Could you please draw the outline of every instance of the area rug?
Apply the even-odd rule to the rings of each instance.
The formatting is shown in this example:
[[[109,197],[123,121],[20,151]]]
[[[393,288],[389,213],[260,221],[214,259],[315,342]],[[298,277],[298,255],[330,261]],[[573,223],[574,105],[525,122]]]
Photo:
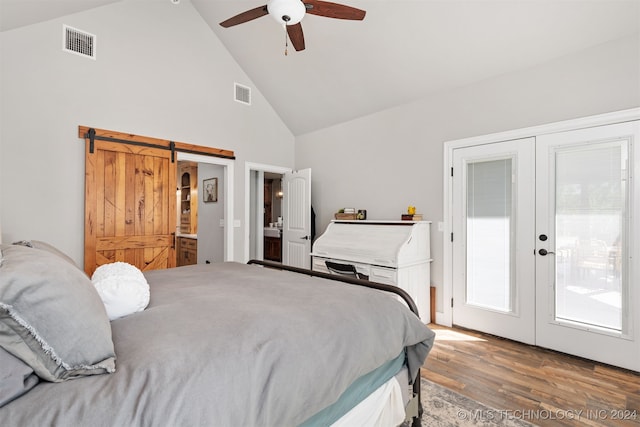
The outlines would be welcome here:
[[[517,418],[517,413],[499,410],[489,407],[449,389],[422,378],[421,398],[424,410],[422,418],[422,427],[464,427],[468,426],[485,427],[533,427],[533,424]],[[411,425],[405,422],[402,427]]]

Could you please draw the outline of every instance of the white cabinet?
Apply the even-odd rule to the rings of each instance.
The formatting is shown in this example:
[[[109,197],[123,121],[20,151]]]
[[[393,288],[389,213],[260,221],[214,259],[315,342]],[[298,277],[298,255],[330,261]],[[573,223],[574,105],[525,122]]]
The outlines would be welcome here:
[[[327,266],[327,262],[336,264],[340,268],[349,269],[353,268],[359,277],[380,283],[394,285],[406,291],[415,302],[422,320],[427,324],[430,320],[430,221],[333,221],[313,245],[312,258],[312,270],[333,273]]]

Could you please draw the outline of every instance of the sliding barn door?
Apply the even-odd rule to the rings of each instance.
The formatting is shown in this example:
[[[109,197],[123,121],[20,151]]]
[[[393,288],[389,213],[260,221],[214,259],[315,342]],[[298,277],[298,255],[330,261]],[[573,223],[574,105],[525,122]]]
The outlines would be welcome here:
[[[176,260],[174,242],[176,222],[176,163],[171,160],[171,151],[145,146],[97,140],[93,142],[93,153],[88,138],[86,144],[85,219],[85,272],[90,275],[102,264],[121,261],[137,266],[141,271],[174,267]]]

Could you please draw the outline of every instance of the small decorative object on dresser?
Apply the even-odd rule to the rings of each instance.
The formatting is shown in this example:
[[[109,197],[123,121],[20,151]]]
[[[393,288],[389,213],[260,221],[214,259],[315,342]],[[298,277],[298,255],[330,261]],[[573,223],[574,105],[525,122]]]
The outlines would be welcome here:
[[[357,219],[357,214],[355,208],[341,208],[334,216],[336,220],[353,220]]]
[[[414,221],[421,221],[424,219],[423,218],[422,214],[416,214],[416,207],[412,205],[409,205],[407,209],[407,213],[401,215],[401,219],[403,220]]]
[[[358,214],[352,213],[336,213],[334,216],[336,220],[355,220],[357,215]]]
[[[423,215],[421,214],[402,214],[401,217],[402,220],[409,221],[422,221],[423,219]]]

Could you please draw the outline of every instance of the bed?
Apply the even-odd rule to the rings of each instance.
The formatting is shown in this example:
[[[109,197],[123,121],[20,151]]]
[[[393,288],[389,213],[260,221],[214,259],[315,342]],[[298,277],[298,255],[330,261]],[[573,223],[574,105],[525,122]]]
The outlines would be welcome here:
[[[48,245],[0,245],[0,425],[15,426],[311,426],[334,425],[397,425],[403,422],[406,408],[416,408],[419,401],[419,371],[433,344],[434,334],[411,310],[412,303],[403,292],[387,285],[368,284],[376,289],[363,288],[364,281],[327,275],[266,262],[237,263],[231,262],[187,266],[144,273],[149,289],[149,304],[143,310],[109,321],[104,305],[88,277],[63,254]],[[417,410],[411,411],[414,425],[420,425]],[[365,421],[361,414],[375,418]],[[403,415],[398,419],[398,405]]]

